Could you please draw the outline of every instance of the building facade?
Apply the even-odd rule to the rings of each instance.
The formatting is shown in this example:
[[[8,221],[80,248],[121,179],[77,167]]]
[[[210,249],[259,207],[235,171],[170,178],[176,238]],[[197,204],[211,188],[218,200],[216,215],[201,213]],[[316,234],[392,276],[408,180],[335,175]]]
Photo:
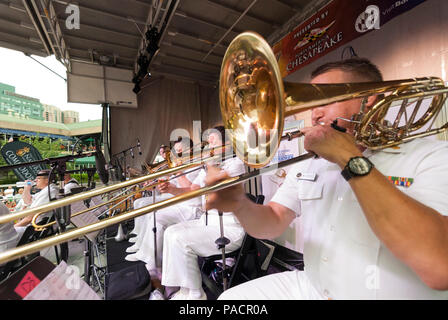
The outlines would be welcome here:
[[[101,120],[96,120],[83,122],[79,122],[79,113],[71,110],[63,111],[55,106],[41,103],[39,99],[18,94],[15,91],[15,87],[7,84],[0,83],[0,144],[3,137],[3,144],[11,137],[22,136],[34,136],[49,137],[56,139],[70,140],[77,136],[97,134],[101,133]]]
[[[24,119],[44,120],[43,114],[44,110],[42,105],[39,100],[35,98],[29,97],[15,93],[15,87],[6,84],[0,83],[0,113],[7,115]]]
[[[68,110],[66,111],[62,111],[62,120],[64,124],[69,124],[78,123],[79,121],[79,113],[75,111]]]
[[[0,113],[21,119],[31,119],[66,124],[70,124],[79,122],[79,113],[71,110],[63,111],[55,106],[41,103],[39,99],[18,94],[15,91],[15,87],[7,84],[0,83]]]

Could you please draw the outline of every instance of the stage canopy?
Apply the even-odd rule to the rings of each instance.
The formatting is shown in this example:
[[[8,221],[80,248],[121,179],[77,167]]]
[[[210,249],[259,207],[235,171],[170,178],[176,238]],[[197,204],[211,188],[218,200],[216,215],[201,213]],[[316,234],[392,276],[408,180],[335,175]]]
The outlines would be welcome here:
[[[249,30],[256,31],[266,38],[275,41],[288,32],[294,25],[294,19],[298,21],[319,8],[328,1],[294,0],[170,0],[163,1],[151,0],[80,0],[75,2],[56,0],[0,0],[0,46],[18,50],[28,54],[46,56],[54,54],[70,71],[74,60],[138,72],[138,56],[145,51],[149,43],[156,44],[161,49],[151,58],[149,71],[153,75],[170,74],[195,80],[208,81],[217,81],[222,58],[229,43],[238,33]],[[154,27],[157,27],[157,42],[145,34]]]
[[[0,0],[0,46],[44,57],[53,55],[67,68],[67,88],[68,102],[80,103],[103,104],[111,107],[109,132],[103,131],[104,140],[109,146],[106,150],[112,154],[127,148],[138,139],[142,142],[143,156],[146,161],[151,161],[160,144],[167,143],[173,129],[184,128],[193,134],[193,121],[202,121],[202,129],[207,128],[220,121],[217,93],[218,81],[222,59],[229,44],[236,35],[248,30],[257,32],[273,45],[305,19],[316,12],[331,0],[109,0],[79,0],[75,2],[66,0]],[[141,80],[141,90],[135,95],[136,79]]]

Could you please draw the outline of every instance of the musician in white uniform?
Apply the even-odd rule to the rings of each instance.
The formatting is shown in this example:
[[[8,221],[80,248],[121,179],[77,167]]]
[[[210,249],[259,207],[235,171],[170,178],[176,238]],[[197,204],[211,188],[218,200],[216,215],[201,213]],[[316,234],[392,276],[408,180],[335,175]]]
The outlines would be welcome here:
[[[304,235],[304,271],[284,272],[260,278],[229,289],[221,295],[221,299],[448,299],[448,147],[447,143],[429,138],[414,140],[396,147],[374,152],[354,144],[352,125],[339,119],[338,124],[349,130],[345,133],[335,130],[328,125],[340,116],[347,119],[360,111],[361,98],[315,108],[312,112],[313,127],[303,129],[305,136],[305,149],[321,157],[297,163],[289,172],[285,182],[268,205],[256,205],[245,199],[242,187],[236,186],[212,194],[208,203],[212,207],[234,212],[248,233],[257,238],[272,239],[280,236],[297,215],[302,216]],[[321,66],[312,74],[312,83],[331,83],[372,82],[383,81],[378,69],[365,59],[351,59]],[[221,179],[216,173],[209,171],[208,182],[213,183]],[[365,107],[370,108],[376,101],[376,96],[370,96]]]
[[[134,227],[131,233],[137,236],[129,238],[129,242],[134,243],[134,245],[126,249],[126,252],[131,253],[136,253],[139,249],[147,231],[152,232],[152,228],[148,228],[150,216],[152,213],[140,216],[134,219]],[[172,156],[173,160],[178,159],[188,150],[192,151],[192,140],[186,137],[180,137],[174,144],[173,149],[176,154]],[[177,186],[181,184],[186,187],[190,187],[192,179],[193,181],[198,173],[198,171],[194,171],[184,176],[180,177],[180,181],[172,175],[171,179],[171,183]],[[133,209],[139,209],[153,203],[154,199],[153,195],[149,195],[138,199],[133,202]],[[162,192],[152,189],[152,192],[155,192],[155,203],[172,197],[173,195],[167,192]],[[148,181],[142,186],[144,187],[155,183],[155,181]],[[136,256],[128,256],[127,259],[132,261],[136,261]]]
[[[165,231],[162,274],[162,286],[180,287],[180,290],[170,299],[177,300],[206,300],[206,295],[202,288],[202,280],[198,262],[198,256],[205,257],[222,253],[215,242],[221,235],[218,211],[212,209],[202,215],[200,219],[183,222],[171,226]],[[224,236],[231,241],[225,248],[225,252],[231,252],[240,248],[245,233],[238,220],[231,212],[223,212],[223,226]],[[236,157],[217,162],[217,167],[230,176],[237,176],[245,173],[245,164]],[[223,145],[224,137],[224,129],[221,125],[209,134],[209,148],[215,148]],[[195,190],[205,186],[206,170],[202,169],[190,189]],[[220,154],[221,150],[217,149],[214,154]]]
[[[154,232],[154,212],[139,217],[135,220],[138,225],[137,230],[137,239],[134,245],[127,249],[130,254],[124,258],[128,261],[142,261],[146,263],[151,276],[155,278],[160,275],[160,271],[156,268],[161,266],[163,245],[163,235],[166,228],[171,225],[179,222],[198,218],[201,203],[200,198],[196,198],[155,212],[156,231]],[[158,187],[158,191],[162,194],[156,197],[156,202],[172,197],[173,193],[183,192],[191,187],[191,183],[199,173],[199,169],[186,174],[179,174],[177,178],[166,183],[162,187]],[[174,144],[175,151],[180,157],[185,156],[185,151],[191,149],[192,145],[191,140],[187,138],[183,138]],[[153,197],[146,197],[137,200],[134,204],[135,210],[153,203]],[[157,243],[156,252],[154,246],[154,235],[155,233]],[[157,254],[157,261],[155,261],[155,254]]]
[[[15,247],[19,240],[19,236],[14,227],[13,221],[0,225],[0,252],[6,251]],[[9,210],[4,203],[0,201],[0,216],[4,216],[10,214]],[[0,264],[0,267],[4,265],[4,264]]]
[[[70,191],[74,188],[75,188],[79,187],[79,183],[76,179],[72,178],[70,173],[65,173],[64,176],[64,193],[65,195],[69,195],[73,192]]]
[[[35,187],[40,190],[40,191],[35,194],[31,195],[31,184],[25,184],[22,198],[23,202],[22,210],[29,208],[34,208],[45,204],[50,202],[48,186],[50,183],[50,198],[55,199],[58,193],[58,188],[55,184],[51,183],[49,176],[50,170],[47,169],[39,171],[36,177],[35,182],[36,183]],[[18,222],[14,226],[16,230],[20,238],[28,225],[29,226],[32,220],[33,216],[28,216],[23,218]],[[53,213],[51,211],[44,214],[40,215],[38,221],[35,222],[40,222],[44,217],[48,217]],[[28,180],[25,182],[29,182]]]

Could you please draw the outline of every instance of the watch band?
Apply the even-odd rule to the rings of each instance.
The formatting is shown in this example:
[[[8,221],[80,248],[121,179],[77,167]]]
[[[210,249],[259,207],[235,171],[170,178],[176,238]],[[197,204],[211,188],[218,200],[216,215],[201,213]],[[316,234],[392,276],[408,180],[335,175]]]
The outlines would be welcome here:
[[[354,176],[351,173],[351,172],[348,167],[348,166],[347,164],[341,172],[341,174],[346,181],[348,181]]]
[[[352,178],[358,176],[364,176],[369,174],[374,167],[373,163],[367,158],[365,157],[352,157],[354,158],[350,158],[343,170],[341,171],[341,175],[343,176],[346,181],[348,181]],[[352,160],[357,158],[362,158],[370,164],[370,168],[369,171],[364,174],[358,174],[351,171],[349,165]]]

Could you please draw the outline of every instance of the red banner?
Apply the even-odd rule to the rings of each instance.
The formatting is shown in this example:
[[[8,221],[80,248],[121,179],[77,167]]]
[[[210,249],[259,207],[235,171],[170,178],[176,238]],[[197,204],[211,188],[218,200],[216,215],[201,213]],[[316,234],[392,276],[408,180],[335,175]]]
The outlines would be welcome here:
[[[426,0],[366,0],[362,1],[358,0],[354,1],[344,0],[334,0],[315,14],[274,45],[273,50],[278,62],[282,76],[285,77],[343,45],[365,34],[379,29],[390,20],[399,15],[411,9]]]

